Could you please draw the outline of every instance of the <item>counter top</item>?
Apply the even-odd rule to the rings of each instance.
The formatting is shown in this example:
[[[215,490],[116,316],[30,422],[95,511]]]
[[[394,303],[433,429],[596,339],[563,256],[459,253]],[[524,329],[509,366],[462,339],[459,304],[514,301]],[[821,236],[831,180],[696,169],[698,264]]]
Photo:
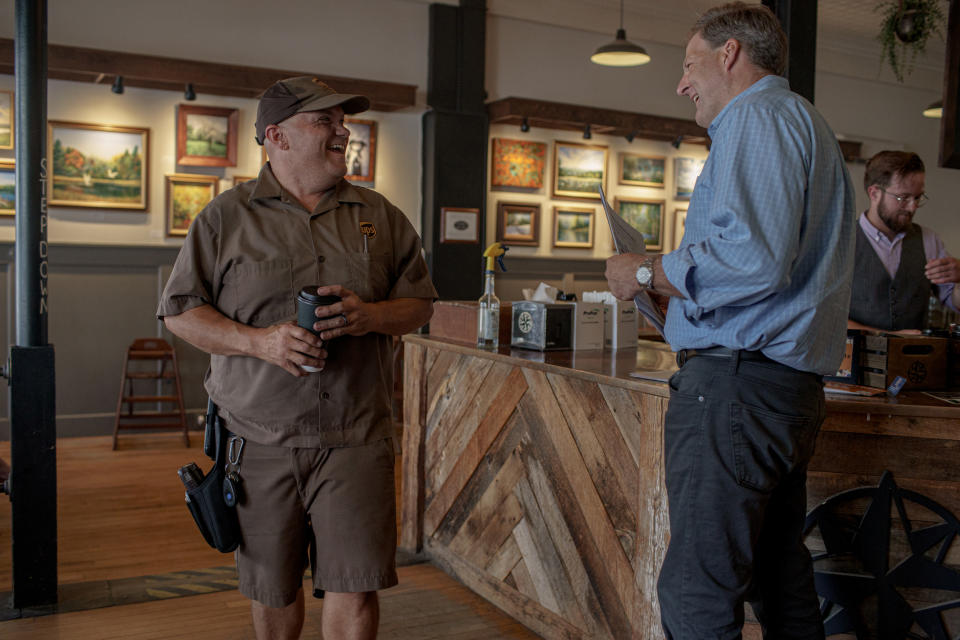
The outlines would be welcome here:
[[[664,397],[670,395],[666,383],[641,379],[630,375],[637,370],[650,372],[676,369],[674,352],[664,342],[641,340],[637,349],[605,350],[564,350],[543,352],[502,346],[496,351],[484,351],[468,345],[440,338],[410,334],[404,340],[426,345],[443,344],[447,349],[466,354],[513,362],[521,361],[532,368],[566,374],[595,381],[601,378],[617,380],[619,385]],[[827,394],[827,404],[829,412],[915,417],[960,418],[960,407],[929,396],[920,391],[903,391],[895,399],[884,395],[869,397]]]

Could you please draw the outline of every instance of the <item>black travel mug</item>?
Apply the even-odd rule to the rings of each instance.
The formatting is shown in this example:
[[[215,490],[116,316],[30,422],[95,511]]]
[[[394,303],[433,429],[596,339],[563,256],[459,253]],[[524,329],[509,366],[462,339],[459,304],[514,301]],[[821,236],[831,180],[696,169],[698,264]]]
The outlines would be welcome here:
[[[313,326],[319,319],[315,314],[317,307],[330,305],[341,301],[341,297],[334,295],[317,295],[317,291],[319,284],[302,288],[297,297],[297,310],[298,326],[306,329],[318,337],[321,333],[313,330]],[[310,372],[316,372],[321,369],[305,365],[300,365],[303,370]]]

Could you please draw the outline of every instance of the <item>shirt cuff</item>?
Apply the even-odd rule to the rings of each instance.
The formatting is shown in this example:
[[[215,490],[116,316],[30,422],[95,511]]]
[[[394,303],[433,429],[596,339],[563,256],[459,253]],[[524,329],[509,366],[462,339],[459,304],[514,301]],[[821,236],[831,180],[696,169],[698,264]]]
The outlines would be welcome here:
[[[661,263],[665,274],[670,284],[682,293],[685,298],[693,300],[693,294],[688,288],[687,277],[688,273],[696,266],[689,254],[689,248],[683,248],[683,249],[671,252],[663,256]]]

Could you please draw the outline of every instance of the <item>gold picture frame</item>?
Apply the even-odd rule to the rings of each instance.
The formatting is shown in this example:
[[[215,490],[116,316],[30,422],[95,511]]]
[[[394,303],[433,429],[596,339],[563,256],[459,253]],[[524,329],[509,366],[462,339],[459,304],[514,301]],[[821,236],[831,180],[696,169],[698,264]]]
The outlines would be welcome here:
[[[10,150],[14,149],[15,135],[15,112],[14,93],[11,91],[0,90],[0,150]]]
[[[167,174],[166,179],[166,204],[165,209],[166,233],[167,237],[181,237],[187,235],[189,228],[196,216],[217,194],[219,187],[219,178],[214,175],[180,174]]]
[[[553,196],[583,199],[600,200],[598,187],[602,186],[606,191],[606,182],[608,147],[603,145],[593,145],[570,142],[556,141],[554,147]]]
[[[0,216],[14,216],[16,203],[15,196],[15,159],[0,159]]]
[[[553,247],[560,248],[592,248],[594,244],[596,210],[592,207],[584,207],[554,206],[553,211]]]
[[[48,204],[54,206],[138,210],[147,210],[149,177],[149,128],[49,120],[47,127]]]

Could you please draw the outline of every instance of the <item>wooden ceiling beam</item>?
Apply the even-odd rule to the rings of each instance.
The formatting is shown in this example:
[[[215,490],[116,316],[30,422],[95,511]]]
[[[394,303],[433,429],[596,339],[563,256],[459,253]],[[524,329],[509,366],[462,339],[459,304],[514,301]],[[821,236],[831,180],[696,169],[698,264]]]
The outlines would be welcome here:
[[[706,130],[690,120],[659,116],[523,98],[509,97],[486,104],[490,124],[520,124],[526,118],[530,126],[568,130],[582,130],[589,123],[592,132],[617,136],[632,136],[663,141],[673,141],[682,136],[684,142],[707,144]]]
[[[48,45],[48,78],[53,79],[93,83],[97,78],[123,76],[125,86],[166,90],[182,92],[187,83],[193,83],[196,93],[255,98],[277,80],[300,75],[314,75],[340,92],[366,95],[370,100],[372,109],[379,111],[394,111],[414,106],[416,102],[416,86],[404,84],[334,76],[326,74],[234,65],[59,45]],[[14,40],[0,37],[0,73],[12,75],[14,66]]]

